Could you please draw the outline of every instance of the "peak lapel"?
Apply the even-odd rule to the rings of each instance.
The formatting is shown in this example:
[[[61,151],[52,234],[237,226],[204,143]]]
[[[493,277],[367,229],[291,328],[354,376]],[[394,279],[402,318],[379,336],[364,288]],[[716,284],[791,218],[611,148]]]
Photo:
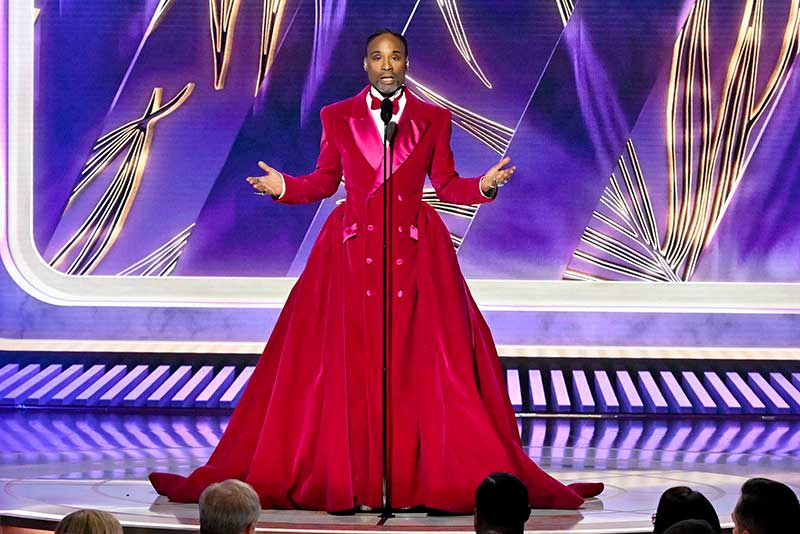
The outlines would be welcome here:
[[[392,168],[393,173],[399,169],[408,158],[417,146],[430,124],[423,115],[418,98],[406,88],[406,104],[402,115],[399,120],[397,134],[393,145]]]
[[[398,170],[412,154],[430,125],[430,121],[425,117],[418,98],[406,89],[406,104],[399,121],[397,135],[393,144],[392,153],[392,176],[396,175]],[[378,144],[379,158],[370,194],[375,194],[383,184],[383,169],[380,156],[384,149],[378,133]]]
[[[383,144],[379,133],[376,128],[374,121],[366,105],[366,96],[369,86],[368,86],[353,98],[353,104],[351,112],[351,116],[347,118],[347,122],[359,151],[367,161],[372,168],[378,170],[381,165],[383,154]]]

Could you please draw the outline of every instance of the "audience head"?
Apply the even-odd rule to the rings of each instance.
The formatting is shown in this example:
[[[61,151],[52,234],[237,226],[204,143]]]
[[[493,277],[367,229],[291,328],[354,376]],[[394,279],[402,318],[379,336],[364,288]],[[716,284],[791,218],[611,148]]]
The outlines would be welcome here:
[[[721,528],[717,514],[710,502],[702,493],[695,491],[688,487],[680,486],[668,489],[661,496],[654,520],[653,534],[662,534],[672,525],[686,519],[697,519],[706,521],[716,534],[721,534]]]
[[[704,520],[694,519],[686,519],[678,522],[668,528],[663,534],[715,534],[714,530],[708,522]]]
[[[741,495],[732,514],[734,525],[733,534],[775,534],[788,532],[787,528],[797,528],[800,523],[800,505],[797,497],[787,485],[779,482],[763,478],[754,478],[745,482],[741,490]]]
[[[200,521],[200,534],[253,534],[261,510],[259,497],[250,485],[238,480],[231,479],[220,483],[212,484],[204,490],[199,499]]]
[[[56,526],[54,534],[123,534],[123,530],[119,521],[111,514],[104,511],[89,509],[84,509],[73,512],[64,517]]]
[[[497,472],[491,474],[481,482],[476,491],[475,500],[476,504],[474,520],[475,531],[480,534],[492,533],[513,534],[521,534],[524,529],[524,525],[530,516],[530,509],[527,489],[521,480],[508,473]]]

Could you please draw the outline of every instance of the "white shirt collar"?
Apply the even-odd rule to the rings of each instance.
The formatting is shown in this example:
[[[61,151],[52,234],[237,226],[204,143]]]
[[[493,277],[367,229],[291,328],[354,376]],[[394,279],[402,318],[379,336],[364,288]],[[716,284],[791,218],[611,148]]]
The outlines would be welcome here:
[[[367,94],[365,103],[372,116],[382,140],[384,132],[384,125],[380,115],[381,109],[371,109],[371,97],[382,99],[386,98],[371,85]],[[400,118],[404,111],[405,106],[407,102],[406,93],[406,89],[402,90],[398,89],[389,99],[398,101],[398,112],[391,117],[394,122],[399,122]]]
[[[405,93],[404,86],[399,87],[393,94],[387,97],[380,93],[374,86],[370,85],[370,89],[369,94],[381,100],[385,98],[389,98],[390,100],[394,100],[401,97],[404,97]]]

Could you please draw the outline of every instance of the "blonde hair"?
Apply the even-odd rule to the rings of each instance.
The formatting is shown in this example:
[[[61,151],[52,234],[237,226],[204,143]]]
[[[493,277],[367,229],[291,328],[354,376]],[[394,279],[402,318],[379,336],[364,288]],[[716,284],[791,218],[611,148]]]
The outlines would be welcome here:
[[[61,520],[56,527],[54,534],[123,534],[122,526],[115,516],[107,512],[98,510],[88,509],[84,509],[70,513]]]

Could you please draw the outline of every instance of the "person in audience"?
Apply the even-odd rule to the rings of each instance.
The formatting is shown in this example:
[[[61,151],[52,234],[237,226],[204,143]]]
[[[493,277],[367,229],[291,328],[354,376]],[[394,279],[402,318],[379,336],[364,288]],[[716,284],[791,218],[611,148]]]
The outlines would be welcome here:
[[[110,513],[103,511],[91,509],[78,510],[67,515],[58,523],[53,534],[123,534],[123,529],[119,521]]]
[[[710,524],[705,520],[693,519],[687,519],[674,524],[667,529],[664,534],[714,534],[714,530]]]
[[[530,516],[530,509],[527,489],[521,480],[511,474],[500,472],[495,472],[485,478],[477,488],[475,498],[474,528],[477,534],[522,534],[526,522]]]
[[[782,534],[790,532],[796,532],[800,527],[800,504],[796,495],[788,486],[780,482],[763,478],[752,478],[745,482],[741,489],[741,495],[732,514],[734,525],[733,534]]]
[[[231,479],[209,485],[202,493],[199,499],[200,521],[200,534],[254,534],[255,526],[260,514],[261,508],[258,495],[250,485],[238,480]]]
[[[666,490],[661,496],[656,513],[653,517],[654,528],[652,534],[664,534],[667,528],[680,521],[687,519],[698,519],[706,521],[711,527],[714,533],[721,534],[721,528],[717,514],[713,507],[706,497],[701,493],[684,486],[678,486]]]

